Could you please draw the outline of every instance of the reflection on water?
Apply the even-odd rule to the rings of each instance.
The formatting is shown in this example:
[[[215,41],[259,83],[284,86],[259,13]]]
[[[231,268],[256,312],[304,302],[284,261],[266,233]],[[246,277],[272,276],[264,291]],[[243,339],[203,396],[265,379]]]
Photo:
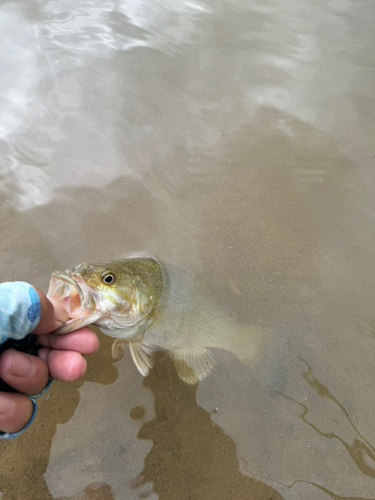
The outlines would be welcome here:
[[[113,367],[110,339],[101,336],[102,349],[88,360],[89,370],[83,383],[54,384],[48,401],[42,400],[35,425],[17,441],[1,444],[0,487],[4,499],[94,498],[135,500],[145,493],[151,498],[221,498],[283,498],[287,500],[370,499],[375,497],[374,371],[375,235],[374,116],[374,6],[373,2],[261,1],[190,1],[64,0],[37,2],[23,0],[0,2],[0,171],[1,275],[3,280],[24,279],[46,290],[51,272],[87,261],[106,260],[144,251],[206,280],[212,301],[234,323],[264,325],[274,333],[254,364],[242,364],[238,358],[222,351],[211,374],[196,388],[183,385],[175,376],[171,363],[162,357],[144,385],[128,354]]]

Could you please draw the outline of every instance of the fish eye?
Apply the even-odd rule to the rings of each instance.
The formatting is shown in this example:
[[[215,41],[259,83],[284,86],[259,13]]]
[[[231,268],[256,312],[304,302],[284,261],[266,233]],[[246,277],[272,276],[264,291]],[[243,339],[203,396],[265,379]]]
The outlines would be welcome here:
[[[113,284],[116,278],[115,274],[111,272],[107,272],[102,275],[102,279],[103,283],[108,284]]]

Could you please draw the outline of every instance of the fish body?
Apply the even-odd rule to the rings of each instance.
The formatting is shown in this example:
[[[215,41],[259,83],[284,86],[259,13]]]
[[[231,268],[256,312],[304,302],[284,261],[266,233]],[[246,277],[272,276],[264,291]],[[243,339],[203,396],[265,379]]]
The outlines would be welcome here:
[[[116,356],[120,347],[128,344],[135,364],[143,375],[147,375],[152,367],[156,350],[167,350],[171,356],[179,376],[188,383],[194,383],[205,378],[212,369],[214,361],[210,348],[221,348],[232,352],[240,359],[250,361],[255,357],[265,336],[263,328],[239,325],[225,315],[211,300],[209,292],[200,279],[170,264],[148,257],[136,257],[101,263],[81,264],[63,273],[57,272],[52,274],[48,296],[52,302],[60,302],[67,310],[71,318],[55,333],[67,333],[85,325],[93,324],[99,327],[103,333],[116,339],[112,352]]]

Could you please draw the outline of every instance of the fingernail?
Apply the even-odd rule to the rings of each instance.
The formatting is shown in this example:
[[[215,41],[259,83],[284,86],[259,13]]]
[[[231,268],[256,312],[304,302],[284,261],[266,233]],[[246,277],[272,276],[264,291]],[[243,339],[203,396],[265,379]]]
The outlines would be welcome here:
[[[0,414],[4,415],[9,414],[12,410],[14,405],[14,401],[12,397],[8,395],[4,394],[3,393],[0,397]]]
[[[31,376],[35,368],[33,361],[28,357],[18,352],[14,352],[13,355],[12,366],[10,372],[12,375],[20,377],[27,377]]]

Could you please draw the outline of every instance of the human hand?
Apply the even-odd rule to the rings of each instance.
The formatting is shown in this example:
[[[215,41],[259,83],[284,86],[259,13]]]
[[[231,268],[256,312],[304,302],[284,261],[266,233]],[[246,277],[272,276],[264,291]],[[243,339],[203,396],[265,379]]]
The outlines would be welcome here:
[[[88,327],[63,335],[50,334],[69,318],[64,308],[55,307],[43,293],[34,287],[39,297],[41,309],[40,321],[32,333],[37,335],[37,340],[43,347],[39,349],[38,357],[11,349],[4,351],[0,357],[0,378],[9,385],[21,393],[0,392],[0,429],[4,432],[17,432],[25,426],[31,417],[33,410],[32,401],[24,394],[38,394],[46,387],[49,377],[63,381],[73,381],[81,377],[86,371],[86,362],[83,356],[94,353],[99,348],[99,341],[94,333]]]

